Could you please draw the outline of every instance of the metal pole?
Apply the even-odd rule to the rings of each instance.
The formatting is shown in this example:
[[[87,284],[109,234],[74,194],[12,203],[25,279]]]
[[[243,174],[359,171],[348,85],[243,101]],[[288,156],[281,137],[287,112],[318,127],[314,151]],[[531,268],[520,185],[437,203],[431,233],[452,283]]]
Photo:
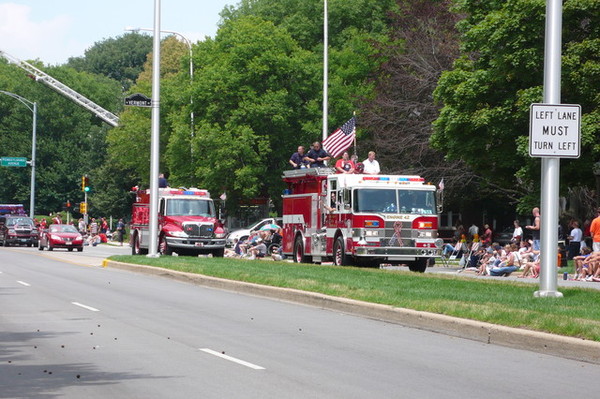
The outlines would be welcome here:
[[[32,146],[31,169],[31,176],[30,199],[30,217],[34,219],[35,211],[35,190],[36,186],[35,182],[36,168],[36,139],[37,131],[37,103],[33,101],[33,115],[32,138]]]
[[[322,139],[323,141],[327,138],[328,134],[328,4],[327,0],[324,0],[324,29],[323,70],[323,126]]]
[[[540,288],[534,293],[534,297],[563,297],[562,293],[557,290],[557,258],[558,236],[559,192],[560,168],[560,158],[542,158],[541,185],[542,192],[541,201],[541,220],[540,224],[541,236],[541,249]],[[561,104],[561,60],[562,0],[546,0],[546,30],[544,76],[544,103],[551,104]]]
[[[160,0],[154,0],[153,66],[152,73],[152,104],[151,127],[151,151],[150,174],[150,204],[149,227],[149,248],[148,257],[158,257],[158,194],[159,156],[160,148],[159,144],[160,136],[160,8]]]

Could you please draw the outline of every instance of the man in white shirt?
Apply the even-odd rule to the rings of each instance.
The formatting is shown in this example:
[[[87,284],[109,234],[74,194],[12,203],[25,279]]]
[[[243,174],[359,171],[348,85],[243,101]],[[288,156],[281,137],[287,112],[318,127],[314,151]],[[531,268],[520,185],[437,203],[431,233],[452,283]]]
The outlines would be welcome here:
[[[376,155],[374,151],[370,151],[368,154],[368,158],[367,159],[363,161],[364,169],[363,173],[366,174],[379,174],[380,172],[380,168],[379,164],[377,160],[375,160],[375,155]]]

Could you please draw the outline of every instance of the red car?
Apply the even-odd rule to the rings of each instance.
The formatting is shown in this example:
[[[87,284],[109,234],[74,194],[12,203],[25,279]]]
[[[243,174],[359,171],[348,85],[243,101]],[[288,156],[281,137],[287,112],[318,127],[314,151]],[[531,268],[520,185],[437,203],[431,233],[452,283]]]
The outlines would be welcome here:
[[[79,252],[83,251],[83,247],[84,239],[74,226],[63,224],[52,224],[48,229],[44,230],[40,233],[39,244],[39,250],[42,251],[46,246],[50,252],[55,248],[66,248],[71,252],[75,247]]]

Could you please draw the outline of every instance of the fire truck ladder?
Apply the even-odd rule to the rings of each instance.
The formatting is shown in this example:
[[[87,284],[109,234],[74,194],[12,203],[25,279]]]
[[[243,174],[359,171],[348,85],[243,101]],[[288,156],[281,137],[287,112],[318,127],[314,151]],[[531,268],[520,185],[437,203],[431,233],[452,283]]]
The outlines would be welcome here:
[[[117,126],[119,122],[119,117],[101,107],[87,98],[34,66],[11,55],[1,50],[0,51],[0,57],[4,58],[9,62],[14,64],[28,72],[32,78],[45,84],[59,93],[70,99],[79,105],[85,108],[112,126]]]

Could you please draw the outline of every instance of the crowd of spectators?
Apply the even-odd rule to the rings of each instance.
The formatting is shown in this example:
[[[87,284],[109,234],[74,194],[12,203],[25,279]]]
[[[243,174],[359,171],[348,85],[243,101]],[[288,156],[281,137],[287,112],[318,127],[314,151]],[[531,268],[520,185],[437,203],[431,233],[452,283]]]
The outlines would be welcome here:
[[[232,249],[226,248],[224,255],[226,257],[250,259],[251,260],[264,258],[268,256],[281,255],[282,234],[281,229],[269,229],[255,231],[246,239],[242,241],[235,238]],[[276,259],[275,257],[272,259],[281,260],[284,258]]]
[[[540,267],[540,209],[535,207],[532,211],[533,222],[523,229],[518,220],[514,220],[514,230],[509,243],[503,246],[493,241],[493,233],[489,225],[484,224],[481,236],[479,227],[474,224],[467,229],[459,224],[456,228],[453,243],[444,245],[443,256],[447,258],[459,259],[459,263],[462,267],[461,272],[465,270],[472,271],[481,276],[507,276],[517,271],[521,272],[520,277],[539,277]],[[597,217],[593,220],[584,222],[581,230],[579,220],[571,219],[564,234],[562,228],[558,229],[559,244],[556,249],[557,263],[558,267],[565,266],[567,260],[573,260],[575,268],[574,280],[596,281],[600,283],[600,209],[597,209]],[[587,244],[585,237],[589,237]]]

